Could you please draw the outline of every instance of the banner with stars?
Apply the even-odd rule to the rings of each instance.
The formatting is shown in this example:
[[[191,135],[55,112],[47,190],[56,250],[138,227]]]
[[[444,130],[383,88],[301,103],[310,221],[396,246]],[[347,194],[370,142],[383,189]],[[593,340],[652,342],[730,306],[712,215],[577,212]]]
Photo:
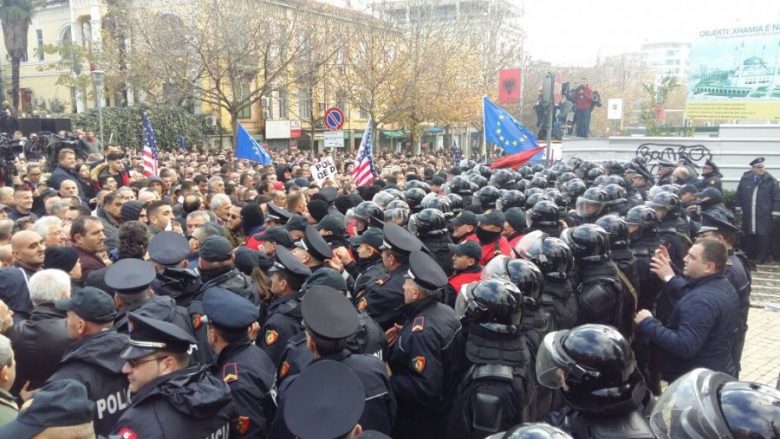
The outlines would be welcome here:
[[[506,152],[512,154],[538,147],[538,142],[534,135],[529,131],[510,114],[505,110],[492,102],[487,97],[483,97],[483,109],[485,137],[486,141],[494,144],[500,147]]]

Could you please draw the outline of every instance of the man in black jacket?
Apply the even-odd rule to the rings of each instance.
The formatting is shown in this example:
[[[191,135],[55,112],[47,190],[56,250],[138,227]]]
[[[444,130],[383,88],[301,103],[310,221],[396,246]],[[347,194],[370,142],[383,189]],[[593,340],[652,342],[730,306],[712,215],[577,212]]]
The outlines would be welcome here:
[[[96,435],[107,436],[115,423],[129,405],[128,380],[122,372],[123,361],[119,356],[129,340],[128,335],[118,333],[112,329],[115,312],[113,299],[105,292],[95,288],[88,287],[75,292],[71,299],[55,302],[55,308],[67,312],[67,327],[68,335],[73,341],[49,381],[67,378],[75,380],[85,385],[89,399],[96,403],[94,414],[94,424]]]
[[[743,213],[742,228],[745,240],[744,248],[751,260],[758,264],[764,264],[770,256],[770,238],[772,227],[772,216],[780,210],[780,188],[776,179],[765,170],[765,157],[759,157],[750,162],[751,170],[744,173],[737,187],[735,202],[737,209],[741,209]]]
[[[221,236],[215,235],[202,240],[200,249],[198,265],[202,282],[201,291],[217,286],[231,291],[247,299],[256,305],[260,303],[260,297],[256,285],[253,280],[239,271],[235,266],[235,257],[233,253],[233,248],[227,239]]]

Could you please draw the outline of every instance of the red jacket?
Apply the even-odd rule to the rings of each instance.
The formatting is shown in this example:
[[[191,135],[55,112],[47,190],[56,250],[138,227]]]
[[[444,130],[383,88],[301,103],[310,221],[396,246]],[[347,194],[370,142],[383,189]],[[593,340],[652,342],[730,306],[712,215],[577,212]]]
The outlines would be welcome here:
[[[593,91],[589,85],[584,85],[579,93],[575,97],[574,102],[576,109],[581,110],[590,110],[593,99]]]
[[[468,241],[472,241],[477,243],[478,244],[479,244],[479,240],[475,232],[472,232],[460,238],[458,244],[462,244]]]
[[[449,279],[448,283],[454,289],[456,297],[460,293],[461,287],[466,284],[479,281],[481,279],[482,269],[482,265],[476,264],[470,267],[469,267],[462,271],[456,271]]]
[[[516,245],[525,235],[525,233],[519,233],[513,237],[508,241],[511,248],[514,249]]]
[[[502,236],[499,240],[493,243],[482,245],[482,257],[480,261],[481,266],[485,266],[491,260],[496,256],[501,254],[509,256],[513,255],[512,254],[512,248],[506,238]]]

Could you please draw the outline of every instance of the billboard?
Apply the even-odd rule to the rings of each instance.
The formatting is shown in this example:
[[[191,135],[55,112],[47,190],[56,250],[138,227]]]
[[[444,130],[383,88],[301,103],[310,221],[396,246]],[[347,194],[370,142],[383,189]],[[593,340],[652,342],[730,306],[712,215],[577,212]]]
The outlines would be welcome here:
[[[727,120],[780,120],[780,22],[774,23],[759,23],[699,31],[697,42],[692,45],[689,59],[688,90],[686,109],[687,116],[694,119]]]

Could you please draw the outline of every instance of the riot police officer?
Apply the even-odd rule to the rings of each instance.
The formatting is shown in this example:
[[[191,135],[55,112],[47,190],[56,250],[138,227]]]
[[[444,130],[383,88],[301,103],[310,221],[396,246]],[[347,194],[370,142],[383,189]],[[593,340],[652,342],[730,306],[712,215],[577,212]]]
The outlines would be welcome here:
[[[211,375],[205,366],[187,367],[189,363],[188,351],[195,342],[194,338],[177,326],[170,323],[129,313],[130,331],[129,343],[119,356],[125,361],[123,371],[129,378],[129,389],[132,395],[130,406],[122,415],[113,428],[112,434],[121,437],[228,437],[231,421],[235,419],[235,411],[231,401],[230,389],[224,382]]]
[[[238,415],[231,427],[231,434],[235,436],[256,437],[267,437],[276,408],[275,399],[275,381],[276,369],[270,357],[247,338],[248,329],[259,317],[258,309],[249,301],[227,290],[217,287],[213,287],[206,291],[203,298],[203,308],[206,318],[209,344],[218,357],[212,366],[212,373],[230,387],[230,393]]]
[[[416,234],[416,235],[448,276],[452,274],[453,270],[452,263],[452,253],[449,247],[452,242],[446,228],[447,221],[445,215],[439,210],[430,208],[426,208],[416,214],[412,215],[409,221],[409,230]]]
[[[571,248],[576,262],[577,284],[575,288],[577,298],[578,316],[577,320],[578,324],[591,323],[599,323],[619,328],[623,333],[628,334],[632,328],[624,326],[622,317],[624,288],[619,278],[618,270],[613,264],[609,264],[609,236],[603,228],[594,224],[585,224],[565,231],[562,236],[562,240]]]
[[[645,418],[652,405],[652,396],[646,388],[642,377],[636,367],[633,352],[627,340],[613,327],[595,324],[587,324],[572,329],[553,332],[547,335],[536,359],[536,373],[539,384],[552,389],[560,389],[565,406],[555,418],[559,426],[577,438],[596,439],[611,437],[646,439],[655,438]]]
[[[271,293],[273,297],[268,308],[268,316],[263,324],[263,329],[259,345],[271,358],[277,368],[281,362],[281,358],[284,347],[289,339],[302,331],[300,309],[301,288],[305,280],[313,273],[298,258],[283,247],[277,247],[275,265],[268,270],[271,278]]]
[[[689,439],[704,437],[722,437],[773,438],[778,437],[777,421],[780,417],[780,391],[765,385],[755,383],[741,382],[726,374],[701,368],[697,368],[675,380],[658,400],[650,416],[649,423],[652,430],[658,437]]]
[[[561,226],[560,221],[560,212],[558,207],[554,202],[547,200],[541,200],[534,205],[528,212],[527,216],[528,220],[528,229],[532,231],[535,230],[540,230],[549,236],[556,237],[560,235]]]
[[[123,360],[118,356],[126,346],[129,339],[126,334],[121,334],[112,328],[115,314],[114,301],[108,293],[92,287],[86,287],[74,292],[70,299],[55,302],[56,308],[67,312],[69,338],[74,340],[66,351],[56,370],[48,380],[50,382],[63,379],[73,379],[85,385],[89,399],[95,402],[94,419],[95,434],[106,437],[129,404],[128,383],[127,378],[122,372]]]
[[[390,223],[386,223],[383,228],[384,240],[381,248],[383,265],[387,271],[387,275],[366,287],[364,296],[357,298],[357,306],[359,310],[365,311],[385,330],[390,328],[401,319],[401,309],[404,303],[403,291],[404,277],[409,268],[409,255],[413,252],[422,249],[422,244],[416,237],[400,226]]]
[[[612,261],[618,268],[618,274],[625,293],[623,299],[623,306],[624,310],[622,317],[626,320],[621,327],[630,328],[632,315],[637,309],[638,298],[641,293],[641,286],[638,272],[637,261],[633,254],[628,247],[628,229],[627,224],[624,219],[614,215],[607,215],[600,218],[596,221],[596,225],[600,226],[608,233],[610,241],[610,253]]]
[[[407,276],[403,286],[404,302],[403,310],[404,324],[394,326],[386,332],[390,347],[388,365],[392,372],[391,381],[392,389],[398,401],[398,414],[392,437],[427,438],[440,436],[446,425],[449,402],[444,396],[444,386],[453,382],[448,376],[454,366],[448,361],[445,350],[451,343],[460,326],[452,308],[440,302],[440,289],[447,285],[447,276],[430,256],[419,251],[413,251],[409,257]],[[391,232],[386,229],[385,233],[388,238]]]
[[[496,278],[479,282],[471,292],[463,319],[466,348],[467,373],[460,383],[450,416],[447,438],[466,438],[485,437],[529,419],[529,411],[533,398],[535,386],[528,349],[522,336],[521,322],[523,317],[523,294],[517,286],[508,281]]]

